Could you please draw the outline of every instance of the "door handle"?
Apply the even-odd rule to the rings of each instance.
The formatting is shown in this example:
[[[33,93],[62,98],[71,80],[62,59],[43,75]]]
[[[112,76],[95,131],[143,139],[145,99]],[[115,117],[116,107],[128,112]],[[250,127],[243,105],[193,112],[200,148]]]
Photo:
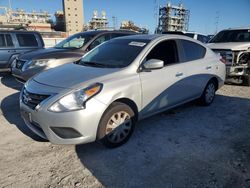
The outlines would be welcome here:
[[[211,70],[212,68],[212,66],[208,66],[207,65],[206,70]]]
[[[181,72],[177,72],[179,73],[175,73],[177,74],[174,76],[179,77],[183,76],[183,73]]]
[[[16,52],[16,50],[8,50],[8,52]]]

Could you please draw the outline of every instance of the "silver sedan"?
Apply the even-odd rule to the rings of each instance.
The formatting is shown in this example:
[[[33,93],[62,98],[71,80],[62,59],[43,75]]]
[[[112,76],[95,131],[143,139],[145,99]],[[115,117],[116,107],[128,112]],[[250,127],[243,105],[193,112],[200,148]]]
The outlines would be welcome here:
[[[29,128],[38,135],[56,144],[79,144],[91,142],[98,140],[108,147],[118,147],[127,141],[133,132],[137,121],[193,100],[198,100],[201,105],[209,105],[213,102],[216,90],[223,85],[225,78],[225,65],[215,53],[201,43],[188,37],[176,35],[134,35],[115,39],[98,46],[82,57],[79,61],[44,72],[34,77],[25,84],[20,96],[20,105],[22,117]]]

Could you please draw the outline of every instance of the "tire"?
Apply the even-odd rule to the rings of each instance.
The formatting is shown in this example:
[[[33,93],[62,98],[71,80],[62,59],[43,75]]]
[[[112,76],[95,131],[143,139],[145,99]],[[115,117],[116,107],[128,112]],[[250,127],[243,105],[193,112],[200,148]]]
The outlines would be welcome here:
[[[209,106],[213,102],[215,97],[215,93],[217,89],[217,86],[216,81],[212,80],[210,80],[207,84],[201,96],[198,100],[199,104],[203,106]]]
[[[98,130],[97,133],[97,140],[99,141],[107,147],[109,148],[113,148],[118,147],[122,145],[128,141],[132,134],[134,130],[136,120],[134,111],[127,105],[123,103],[118,102],[114,102],[104,113],[99,124]]]
[[[246,75],[248,76],[244,76],[243,81],[243,83],[241,83],[245,86],[250,86],[250,75]]]

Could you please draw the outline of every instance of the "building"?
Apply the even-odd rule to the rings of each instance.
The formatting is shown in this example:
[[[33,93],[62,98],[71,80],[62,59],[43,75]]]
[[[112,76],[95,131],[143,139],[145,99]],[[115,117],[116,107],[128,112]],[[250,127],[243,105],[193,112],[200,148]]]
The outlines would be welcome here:
[[[93,16],[91,20],[88,25],[88,28],[91,29],[104,29],[108,28],[108,21],[106,17],[106,12],[104,11],[101,12],[101,16],[98,15],[98,11],[96,10],[94,11],[93,12]]]
[[[64,0],[62,1],[63,5],[64,13],[65,27],[65,31],[70,35],[77,33],[82,31],[84,22],[83,4],[83,0]]]
[[[1,15],[0,16],[0,28],[9,30],[16,29],[22,29],[47,32],[53,31],[51,29],[51,16],[48,12],[44,11],[36,12],[37,11],[27,12],[22,9],[17,9],[15,10],[9,9],[6,7],[0,7],[3,11]]]
[[[179,4],[178,6],[171,5],[169,2],[166,7],[160,7],[159,10],[159,16],[158,27],[156,31],[158,33],[160,33],[168,31],[187,31],[188,29],[189,23],[189,19],[190,11],[183,6],[183,4]]]

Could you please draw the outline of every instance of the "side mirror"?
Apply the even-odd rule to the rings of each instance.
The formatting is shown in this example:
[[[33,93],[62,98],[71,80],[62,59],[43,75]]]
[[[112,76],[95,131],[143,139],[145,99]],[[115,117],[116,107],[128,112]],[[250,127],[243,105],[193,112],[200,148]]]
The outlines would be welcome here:
[[[164,62],[162,60],[156,59],[151,59],[147,61],[143,64],[143,69],[149,70],[160,69],[164,67]]]

